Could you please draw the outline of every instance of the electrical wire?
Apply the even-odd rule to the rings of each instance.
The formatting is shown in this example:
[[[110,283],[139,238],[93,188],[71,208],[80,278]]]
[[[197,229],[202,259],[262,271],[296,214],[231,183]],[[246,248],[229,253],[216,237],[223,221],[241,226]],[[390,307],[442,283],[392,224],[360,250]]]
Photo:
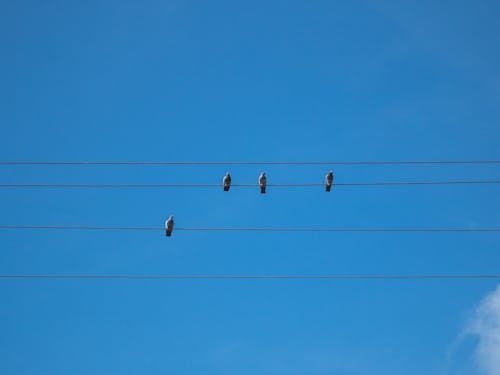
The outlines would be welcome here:
[[[417,160],[415,161],[0,161],[0,165],[418,165],[475,164],[500,164],[500,160]]]
[[[153,275],[78,275],[40,274],[0,274],[0,279],[94,279],[296,279],[300,280],[307,279],[332,279],[336,280],[343,279],[390,279],[394,280],[411,279],[500,279],[500,275],[370,275],[341,275],[249,275]]]
[[[91,183],[75,184],[58,183],[54,184],[17,183],[13,184],[0,184],[0,188],[89,188],[158,188],[181,187],[222,187],[224,184],[199,184],[181,183],[159,184],[120,184],[122,183],[96,184]],[[500,180],[475,180],[473,181],[390,181],[368,182],[340,183],[335,183],[332,187],[373,186],[394,186],[417,185],[470,185],[493,184],[500,184]],[[281,184],[267,184],[268,187],[322,187],[326,184],[314,183],[285,183]],[[259,184],[231,184],[231,187],[259,187]]]
[[[500,232],[500,228],[451,228],[447,227],[437,228],[292,228],[256,227],[236,227],[232,228],[228,227],[176,227],[173,231],[239,231],[292,232],[399,232],[403,233],[420,232],[467,232],[488,233]],[[0,229],[9,230],[92,230],[115,231],[164,231],[165,229],[161,227],[142,227],[120,226],[105,226],[77,225],[73,226],[51,225],[0,225]]]

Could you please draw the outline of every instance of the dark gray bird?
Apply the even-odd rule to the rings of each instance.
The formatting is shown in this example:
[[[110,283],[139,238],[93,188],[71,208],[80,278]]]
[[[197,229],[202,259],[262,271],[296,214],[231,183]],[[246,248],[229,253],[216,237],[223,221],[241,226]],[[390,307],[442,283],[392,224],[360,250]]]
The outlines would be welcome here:
[[[169,237],[172,235],[172,232],[174,228],[174,222],[173,215],[172,215],[166,220],[165,224],[166,236]]]
[[[265,172],[262,172],[259,177],[259,183],[261,191],[261,194],[265,194],[266,192],[266,190],[267,180]]]
[[[325,177],[326,192],[330,192],[332,185],[333,185],[334,177],[333,171],[329,171],[327,175]]]
[[[223,179],[223,183],[224,191],[229,191],[231,184],[231,177],[229,172],[227,172]]]

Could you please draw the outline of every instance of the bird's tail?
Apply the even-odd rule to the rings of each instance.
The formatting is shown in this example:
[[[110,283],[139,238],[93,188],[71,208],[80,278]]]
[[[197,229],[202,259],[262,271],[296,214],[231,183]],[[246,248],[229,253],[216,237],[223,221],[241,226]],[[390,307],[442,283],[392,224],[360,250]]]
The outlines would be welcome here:
[[[229,191],[229,186],[224,186],[224,191]]]
[[[331,189],[331,185],[326,185],[326,192],[330,192]]]
[[[166,230],[166,235],[167,237],[171,237],[171,233],[172,235],[171,231],[167,230]]]
[[[261,194],[265,194],[266,192],[266,187],[262,186],[261,187]]]

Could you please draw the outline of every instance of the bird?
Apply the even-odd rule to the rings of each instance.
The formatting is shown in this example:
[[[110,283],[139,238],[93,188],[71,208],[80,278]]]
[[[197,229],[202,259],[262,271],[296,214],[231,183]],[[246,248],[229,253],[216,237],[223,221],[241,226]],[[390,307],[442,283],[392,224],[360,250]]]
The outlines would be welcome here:
[[[262,172],[259,177],[259,183],[261,191],[261,194],[265,194],[266,192],[266,190],[267,180],[265,172]]]
[[[326,192],[330,192],[332,185],[333,185],[334,177],[333,171],[329,171],[327,175],[325,177]]]
[[[173,215],[172,215],[166,220],[165,224],[166,236],[169,237],[173,234],[172,233],[174,226],[174,222]]]
[[[223,179],[223,183],[224,191],[229,191],[231,184],[231,177],[229,172],[227,172]]]

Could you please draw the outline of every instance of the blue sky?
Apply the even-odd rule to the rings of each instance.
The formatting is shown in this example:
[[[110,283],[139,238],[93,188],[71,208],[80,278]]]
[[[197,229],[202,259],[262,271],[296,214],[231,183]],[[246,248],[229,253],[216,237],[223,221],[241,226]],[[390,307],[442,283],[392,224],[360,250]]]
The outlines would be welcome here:
[[[256,1],[252,2],[216,1],[34,1],[14,2],[0,0],[0,160],[409,160],[498,159],[500,78],[499,7],[495,1]],[[0,285],[0,374],[363,374],[498,374],[498,325],[500,292],[492,280],[327,281],[323,280],[93,280],[1,280]],[[500,238],[495,234],[431,234],[233,233],[177,232],[168,240],[160,233],[5,231],[0,233],[0,273],[119,274],[498,274]],[[173,213],[179,226],[370,227],[500,227],[497,186],[460,186],[335,188],[330,194],[315,188],[271,188],[264,197],[255,189],[188,188],[156,189],[2,189],[0,200],[1,224],[159,226]],[[260,172],[265,169],[270,183],[321,182],[329,166],[94,166],[1,166],[0,183],[218,183],[229,169],[235,183],[255,183]],[[498,166],[336,166],[336,181],[499,179]]]

